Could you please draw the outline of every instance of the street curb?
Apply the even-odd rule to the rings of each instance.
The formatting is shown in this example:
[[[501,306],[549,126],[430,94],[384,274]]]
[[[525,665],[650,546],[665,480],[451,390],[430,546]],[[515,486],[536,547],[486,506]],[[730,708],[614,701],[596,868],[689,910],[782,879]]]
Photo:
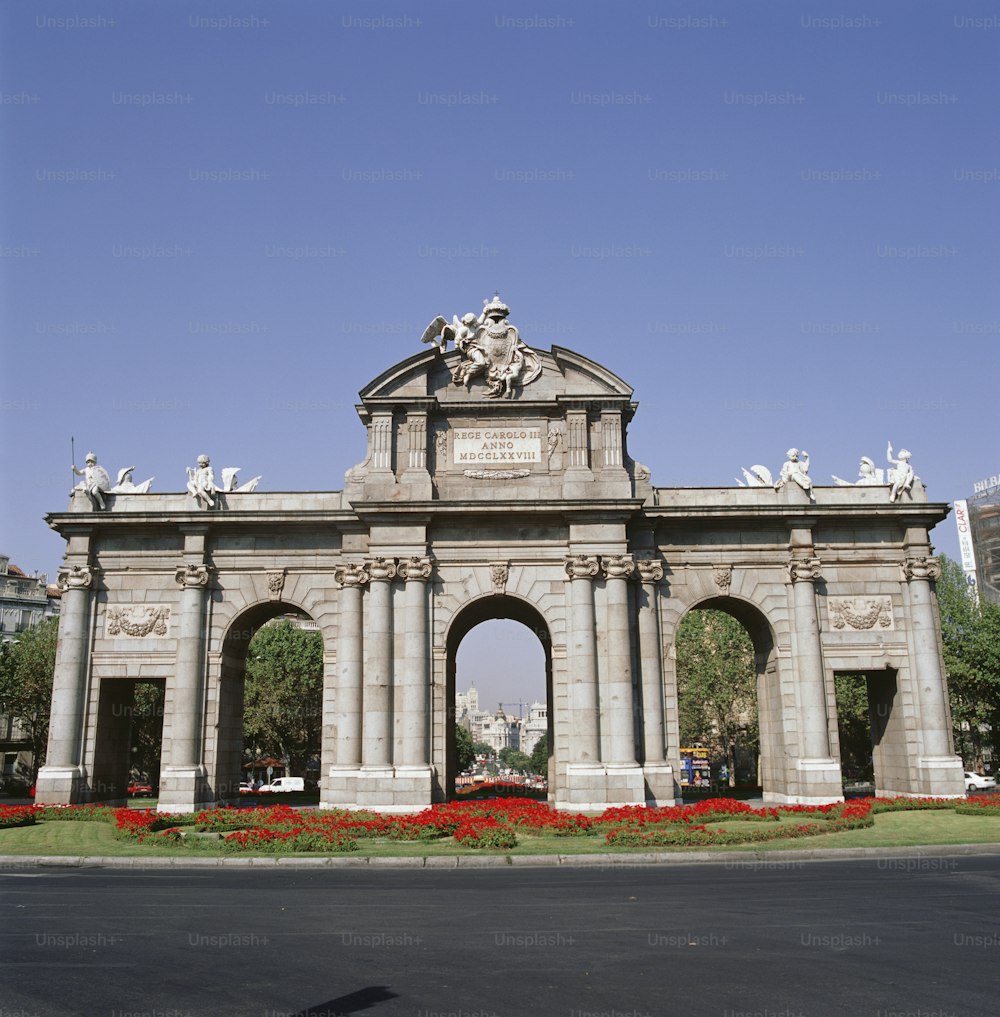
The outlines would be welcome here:
[[[102,868],[127,870],[216,868],[295,869],[476,869],[500,867],[509,868],[584,868],[604,870],[699,864],[721,864],[728,868],[765,868],[780,869],[808,862],[875,859],[880,860],[903,859],[928,861],[943,858],[986,856],[1000,856],[1000,843],[983,844],[804,849],[776,851],[655,853],[612,854],[526,855],[498,854],[415,857],[355,856],[342,855],[301,857],[203,857],[81,856],[0,856],[0,875],[13,870]]]

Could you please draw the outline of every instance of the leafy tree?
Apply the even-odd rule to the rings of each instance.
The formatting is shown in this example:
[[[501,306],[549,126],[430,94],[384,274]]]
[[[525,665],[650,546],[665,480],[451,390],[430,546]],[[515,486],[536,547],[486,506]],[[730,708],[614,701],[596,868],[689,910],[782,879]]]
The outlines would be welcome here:
[[[837,674],[835,678],[836,699],[841,757],[841,761],[845,776],[851,775],[863,779],[873,779],[871,730],[867,681],[863,675]]]
[[[966,580],[960,565],[941,555],[941,575],[936,584],[945,664],[956,745],[967,766],[978,771],[983,769],[984,748],[990,746],[994,759],[1000,758],[1000,606],[977,596]]]
[[[248,647],[244,702],[244,735],[249,747],[254,751],[281,757],[287,775],[304,773],[308,762],[318,754],[321,748],[323,665],[323,640],[318,632],[305,630],[287,620],[271,625],[265,625],[254,635]]]
[[[132,711],[130,756],[131,766],[139,776],[156,782],[160,770],[165,683],[161,681],[135,683]]]
[[[35,784],[39,767],[43,764],[47,744],[58,631],[58,619],[50,618],[20,633],[16,640],[4,644],[0,653],[0,710],[16,719],[28,737],[32,757],[28,783]]]
[[[704,744],[722,755],[728,766],[730,786],[735,784],[738,749],[755,749],[758,739],[756,684],[757,680],[753,645],[747,632],[738,621],[726,613],[710,609],[700,609],[689,613],[679,626],[676,643],[677,670],[682,742],[686,744]]]
[[[470,731],[462,725],[456,724],[455,729],[456,755],[456,765],[459,772],[468,770],[475,762],[475,753]]]
[[[510,769],[516,772],[525,772],[531,767],[531,761],[528,755],[518,750],[508,746],[500,750],[499,757],[502,762]]]
[[[546,775],[548,771],[548,738],[546,733],[536,743],[530,756],[530,766],[532,771],[539,774]]]
[[[473,742],[473,750],[475,755],[483,755],[488,757],[494,754],[494,750],[492,746],[487,743],[480,741]]]

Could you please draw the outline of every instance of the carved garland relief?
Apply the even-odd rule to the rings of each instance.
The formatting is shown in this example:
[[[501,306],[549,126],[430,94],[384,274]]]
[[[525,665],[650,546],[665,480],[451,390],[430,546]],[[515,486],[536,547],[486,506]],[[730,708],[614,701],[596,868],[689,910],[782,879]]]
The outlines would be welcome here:
[[[876,628],[883,630],[894,630],[894,623],[891,598],[887,596],[881,597],[829,597],[828,604],[833,629],[852,631],[867,631]]]
[[[107,636],[136,638],[163,637],[168,636],[171,608],[167,605],[144,604],[142,605],[114,606],[108,607],[106,621],[106,632]]]

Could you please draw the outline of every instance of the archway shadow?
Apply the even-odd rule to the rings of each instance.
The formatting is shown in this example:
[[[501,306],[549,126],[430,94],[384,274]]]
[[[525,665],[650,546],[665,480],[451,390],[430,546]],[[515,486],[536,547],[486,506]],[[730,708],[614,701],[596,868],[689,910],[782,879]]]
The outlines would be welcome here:
[[[398,994],[391,991],[385,986],[370,986],[296,1012],[294,1017],[345,1017],[365,1011],[379,1003],[385,1002],[398,998]]]

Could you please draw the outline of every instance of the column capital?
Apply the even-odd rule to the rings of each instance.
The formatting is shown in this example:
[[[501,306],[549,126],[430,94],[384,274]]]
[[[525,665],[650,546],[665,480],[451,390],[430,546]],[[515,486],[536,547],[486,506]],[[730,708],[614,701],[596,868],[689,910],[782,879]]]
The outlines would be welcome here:
[[[568,578],[573,579],[593,579],[600,573],[600,566],[597,556],[580,554],[566,558],[564,565]]]
[[[389,558],[377,556],[365,560],[365,565],[371,581],[390,582],[397,576],[399,570],[396,558]]]
[[[636,566],[631,556],[626,554],[602,557],[602,571],[607,579],[627,579],[635,572]]]
[[[792,583],[803,582],[815,582],[821,578],[821,560],[813,556],[812,558],[792,558],[787,564],[789,578]]]
[[[432,573],[432,566],[431,559],[427,556],[409,556],[398,568],[399,575],[407,581],[427,581]]]
[[[926,580],[937,580],[941,574],[940,562],[936,557],[920,556],[908,556],[900,564],[904,578],[908,582],[921,579]]]
[[[62,568],[58,572],[57,583],[58,587],[64,592],[71,589],[83,589],[90,588],[100,569],[92,566],[85,566],[75,565]]]
[[[655,559],[637,559],[635,563],[637,568],[641,583],[656,583],[662,580],[664,575],[664,569],[662,561]]]
[[[208,566],[203,564],[198,565],[188,564],[176,567],[175,580],[184,589],[204,587],[208,586],[209,574]]]
[[[343,588],[359,588],[369,581],[369,576],[364,563],[349,562],[337,566],[334,572],[334,579]]]

